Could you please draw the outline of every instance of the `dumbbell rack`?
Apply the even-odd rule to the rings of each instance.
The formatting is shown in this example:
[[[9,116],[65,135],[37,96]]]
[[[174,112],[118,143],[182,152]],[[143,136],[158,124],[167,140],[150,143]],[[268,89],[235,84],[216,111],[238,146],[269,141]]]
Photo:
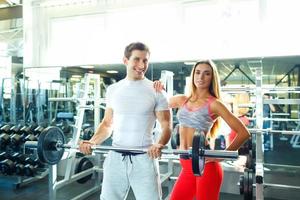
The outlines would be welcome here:
[[[34,155],[30,159],[28,152],[22,152],[23,147],[22,141],[17,142],[16,143],[17,139],[21,140],[22,134],[28,134],[27,137],[33,134],[33,130],[36,134],[38,130],[34,130],[33,128],[28,126],[23,126],[21,129],[21,125],[5,125],[1,127],[2,134],[7,134],[10,138],[10,142],[4,146],[1,146],[2,150],[0,151],[5,154],[4,158],[0,159],[1,162],[6,162],[5,167],[8,171],[3,172],[4,175],[1,174],[1,179],[12,179],[17,181],[13,183],[13,188],[17,189],[21,187],[44,178],[48,173],[48,169],[42,170],[38,164],[38,160],[32,159],[38,157]],[[31,171],[24,172],[27,164],[29,168],[32,167]],[[38,172],[34,171],[36,170],[35,166],[39,168]],[[12,143],[12,139],[15,139],[15,143]],[[12,164],[13,168],[9,167]],[[38,126],[39,129],[42,126]],[[0,163],[3,164],[5,163]]]
[[[49,189],[49,199],[52,200],[56,199],[57,194],[57,190],[65,186],[82,178],[91,174],[95,177],[95,185],[91,188],[73,198],[77,200],[80,199],[84,199],[94,193],[101,189],[101,180],[100,175],[103,171],[100,168],[103,158],[100,156],[95,157],[95,167],[88,169],[76,174],[74,174],[76,162],[76,150],[69,149],[71,150],[66,151],[62,159],[66,167],[64,175],[62,179],[58,181],[58,168],[62,165],[49,165],[49,181],[48,185]],[[49,98],[49,101],[75,101],[77,104],[77,111],[75,119],[75,123],[74,127],[73,136],[71,140],[70,145],[75,145],[78,143],[80,136],[83,123],[84,116],[85,110],[91,108],[87,103],[90,101],[94,101],[94,126],[96,128],[100,121],[100,108],[96,107],[101,104],[100,93],[100,76],[96,74],[85,74],[84,79],[82,91],[78,98]],[[89,96],[90,83],[94,83],[94,89],[93,93],[94,95],[92,99]],[[94,80],[94,82],[91,81]]]

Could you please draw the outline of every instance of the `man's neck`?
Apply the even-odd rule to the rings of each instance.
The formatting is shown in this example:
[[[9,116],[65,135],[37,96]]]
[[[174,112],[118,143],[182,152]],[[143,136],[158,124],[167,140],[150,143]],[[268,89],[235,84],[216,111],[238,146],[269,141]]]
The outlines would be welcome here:
[[[126,76],[125,79],[131,81],[140,81],[145,79],[145,77],[138,79],[133,78],[128,76]]]

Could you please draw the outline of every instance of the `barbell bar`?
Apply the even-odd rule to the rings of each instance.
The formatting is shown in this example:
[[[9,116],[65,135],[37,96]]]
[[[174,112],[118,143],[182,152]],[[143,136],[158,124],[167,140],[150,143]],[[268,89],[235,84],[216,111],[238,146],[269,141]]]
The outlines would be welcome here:
[[[75,145],[65,144],[65,138],[64,134],[60,128],[51,126],[42,131],[39,137],[38,141],[29,141],[25,142],[25,148],[36,148],[38,156],[41,162],[52,165],[58,164],[62,158],[65,149],[79,149],[78,145],[74,146]],[[210,150],[204,149],[205,145],[205,136],[202,134],[195,134],[193,141],[193,145],[191,149],[185,150],[176,150],[162,149],[162,154],[180,155],[184,155],[192,158],[193,171],[195,175],[201,176],[204,169],[205,159],[207,157],[211,158],[230,159],[238,159],[238,151]],[[110,146],[96,145],[92,145],[91,148],[94,153],[112,150],[116,151],[132,153],[144,153],[148,152],[148,149],[134,148],[123,148]]]

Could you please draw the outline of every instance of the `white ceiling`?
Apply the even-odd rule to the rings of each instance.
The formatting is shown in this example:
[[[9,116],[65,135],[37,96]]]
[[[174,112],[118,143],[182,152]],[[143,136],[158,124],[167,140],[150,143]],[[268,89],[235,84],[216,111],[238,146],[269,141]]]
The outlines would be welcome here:
[[[251,68],[254,61],[262,61],[263,71],[267,81],[275,83],[280,80],[283,76],[295,66],[300,64],[300,51],[299,55],[258,58],[242,58],[234,59],[236,58],[214,60],[218,67],[221,79],[223,79],[238,65],[242,71],[246,73],[253,81],[255,77]],[[8,42],[8,49],[7,53],[12,56],[22,57],[23,32],[22,27],[22,19],[17,17],[9,20],[0,20],[0,42]],[[188,75],[192,65],[184,65],[184,61],[158,63],[152,63],[148,72],[154,79],[159,78],[161,70],[169,70],[174,72],[177,77],[181,74]],[[105,73],[109,69],[114,69],[119,71],[118,77],[123,78],[125,73],[125,68],[122,64],[100,65],[94,64],[95,66],[94,71],[98,73]],[[236,81],[248,83],[247,77],[238,70],[237,70],[226,80],[229,81],[236,82]],[[14,5],[13,1],[4,0],[0,0],[0,6],[10,8],[14,7],[22,2],[16,0]],[[0,8],[0,17],[3,13],[3,8]],[[298,76],[294,75],[295,80]],[[295,74],[299,72],[295,70]]]

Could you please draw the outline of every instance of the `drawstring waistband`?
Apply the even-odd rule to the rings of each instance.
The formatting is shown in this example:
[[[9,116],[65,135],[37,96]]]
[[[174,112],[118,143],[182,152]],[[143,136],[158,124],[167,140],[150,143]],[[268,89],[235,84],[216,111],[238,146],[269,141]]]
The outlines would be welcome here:
[[[142,153],[138,153],[128,152],[120,151],[116,151],[114,152],[120,153],[121,153],[121,154],[123,157],[122,161],[124,161],[127,155],[129,158],[131,164],[132,162],[132,156],[140,155],[141,154],[146,154],[144,152]]]

